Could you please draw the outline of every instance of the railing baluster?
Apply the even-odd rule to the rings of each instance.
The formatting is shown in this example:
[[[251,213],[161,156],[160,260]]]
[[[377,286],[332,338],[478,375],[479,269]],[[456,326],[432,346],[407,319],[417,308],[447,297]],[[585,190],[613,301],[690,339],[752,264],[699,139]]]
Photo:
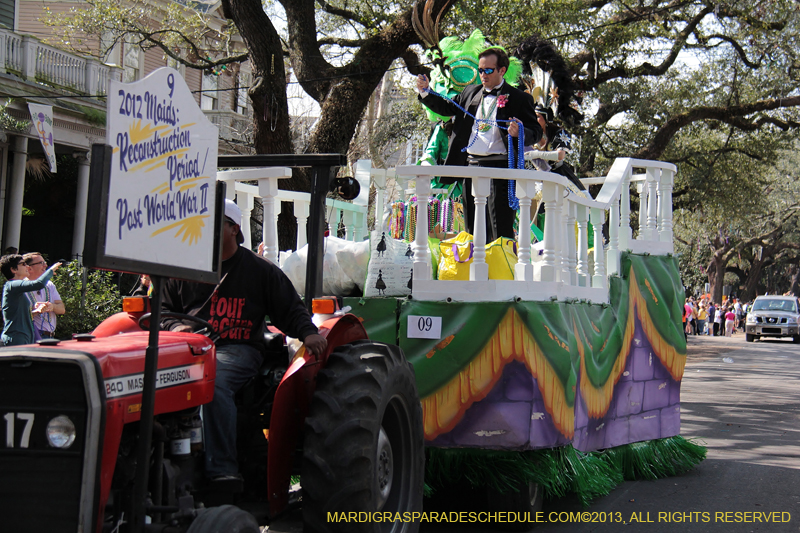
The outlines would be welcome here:
[[[566,260],[568,276],[567,280],[570,285],[574,286],[578,286],[577,265],[576,228],[576,204],[568,198],[564,200],[565,202],[565,236],[567,243],[567,262]]]
[[[474,218],[474,229],[473,244],[474,248],[473,257],[473,261],[470,267],[470,281],[484,281],[488,280],[488,265],[485,260],[486,256],[486,212],[487,198],[490,192],[491,178],[472,178],[471,181],[475,205]]]
[[[658,216],[657,193],[658,182],[660,178],[661,170],[657,168],[648,168],[646,184],[648,201],[647,206],[647,219],[646,223],[647,229],[647,240],[659,240],[658,233]]]
[[[620,242],[619,236],[620,230],[620,208],[617,200],[613,200],[609,208],[609,244],[607,256],[607,260],[608,274],[619,274],[620,260],[620,250],[619,246]]]
[[[591,210],[591,223],[593,227],[594,235],[594,264],[591,287],[596,288],[606,288],[605,254],[602,230],[605,220],[605,210],[593,207]]]
[[[309,211],[310,202],[304,201],[294,201],[294,212],[297,222],[296,249],[299,249],[307,244],[307,223],[310,212]]]
[[[429,234],[428,221],[429,197],[431,189],[429,176],[418,176],[416,179],[417,206],[416,215],[416,223],[413,248],[414,257],[413,280],[431,280],[431,256],[428,244],[428,232]]]
[[[629,169],[623,179],[620,193],[619,210],[619,235],[618,250],[625,250],[629,248],[632,237],[632,230],[630,224],[630,193],[631,173]]]
[[[557,235],[556,210],[556,196],[557,184],[550,182],[543,182],[542,199],[544,203],[545,211],[544,246],[541,271],[541,281],[556,281],[556,265],[560,270],[560,260],[556,264],[556,243]]]
[[[637,182],[636,186],[640,201],[638,221],[638,233],[637,240],[648,240],[646,223],[647,219],[647,198],[648,190],[643,182]]]
[[[532,180],[518,180],[516,183],[516,194],[519,201],[520,208],[519,223],[518,246],[518,260],[514,267],[515,271],[515,279],[518,281],[533,281],[533,266],[531,263],[531,228],[530,212],[533,197],[536,195],[536,182]]]
[[[591,283],[589,278],[588,267],[588,229],[587,222],[588,218],[587,207],[583,205],[576,205],[576,217],[578,232],[577,270],[577,285],[583,287],[590,287]]]
[[[277,234],[276,213],[276,197],[278,194],[278,178],[263,178],[258,180],[259,195],[262,199],[263,213],[263,232],[264,256],[275,264],[278,264],[278,258],[279,250]]]
[[[658,193],[660,212],[660,218],[658,227],[659,233],[659,241],[664,242],[673,243],[672,200],[672,193],[674,174],[671,170],[663,170],[658,185]]]

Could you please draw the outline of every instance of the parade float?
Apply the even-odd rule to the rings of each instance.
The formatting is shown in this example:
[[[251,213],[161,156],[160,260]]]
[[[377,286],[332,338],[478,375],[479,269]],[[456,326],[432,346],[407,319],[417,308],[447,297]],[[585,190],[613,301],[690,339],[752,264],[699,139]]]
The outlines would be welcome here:
[[[496,509],[529,512],[541,505],[541,495],[556,497],[574,493],[585,505],[627,479],[651,479],[684,473],[705,458],[705,448],[680,437],[680,387],[686,361],[686,345],[681,318],[684,293],[673,248],[672,195],[676,166],[669,163],[618,157],[605,175],[577,180],[570,166],[529,166],[525,170],[441,166],[447,148],[446,117],[431,117],[437,123],[420,165],[377,170],[366,160],[355,165],[355,179],[375,188],[375,229],[370,233],[368,268],[353,269],[354,263],[365,264],[366,202],[352,204],[328,200],[331,231],[343,224],[345,241],[361,241],[358,252],[329,237],[330,253],[325,253],[325,280],[349,279],[362,295],[341,298],[344,309],[359,317],[371,340],[399,346],[414,369],[423,412],[427,465],[426,484],[430,493],[489,487],[488,504]],[[498,276],[491,243],[485,242],[485,210],[491,179],[514,180],[519,209],[513,259],[502,253],[507,269]],[[558,75],[551,45],[528,39],[527,88],[542,106],[569,118],[560,123],[565,127],[580,119],[574,109],[565,113],[565,90],[559,100]],[[437,93],[450,98],[468,83],[477,83],[477,31],[465,43],[445,39],[438,48],[440,63],[432,77]],[[456,190],[439,185],[439,177],[470,178],[475,202],[475,233],[463,242],[453,242],[463,225]],[[308,199],[270,187],[276,193],[263,198],[252,185],[234,184],[244,206],[258,195],[273,221],[278,201],[294,201],[296,213],[308,213]],[[275,228],[265,222],[265,256],[283,265],[297,265],[298,252],[279,258]],[[440,276],[448,261],[455,261],[459,276]],[[288,274],[302,294],[304,270]],[[298,235],[305,235],[305,219],[298,215]],[[631,196],[638,197],[638,213],[631,210]]]

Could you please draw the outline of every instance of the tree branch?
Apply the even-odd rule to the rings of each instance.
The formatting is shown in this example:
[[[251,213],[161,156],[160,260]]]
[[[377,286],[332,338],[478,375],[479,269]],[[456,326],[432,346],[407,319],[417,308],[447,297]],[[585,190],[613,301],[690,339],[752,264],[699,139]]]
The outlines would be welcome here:
[[[748,104],[725,107],[719,107],[701,106],[675,116],[671,118],[659,128],[651,142],[632,157],[647,159],[658,159],[663,153],[670,141],[680,129],[694,122],[704,120],[716,120],[729,124],[746,131],[754,131],[766,124],[774,124],[783,129],[799,128],[800,124],[793,121],[785,121],[771,117],[762,117],[755,121],[748,121],[741,118],[758,112],[800,106],[800,96],[762,100]]]

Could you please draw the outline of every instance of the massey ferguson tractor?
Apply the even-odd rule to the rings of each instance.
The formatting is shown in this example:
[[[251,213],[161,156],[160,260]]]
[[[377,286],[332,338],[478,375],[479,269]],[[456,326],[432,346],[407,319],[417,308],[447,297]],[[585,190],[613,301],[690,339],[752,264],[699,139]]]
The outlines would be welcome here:
[[[267,355],[259,372],[238,394],[238,459],[244,482],[221,487],[207,482],[204,471],[201,409],[214,395],[216,331],[212,325],[192,316],[178,316],[197,325],[194,333],[146,331],[151,322],[160,323],[159,297],[126,299],[123,312],[106,320],[93,332],[64,341],[47,340],[28,346],[3,348],[0,353],[0,531],[11,533],[42,532],[258,532],[262,526],[301,507],[305,531],[416,531],[419,523],[373,519],[421,510],[424,469],[422,414],[413,369],[398,346],[371,342],[357,317],[338,312],[335,299],[314,300],[314,309],[329,346],[319,358],[301,348],[291,354],[282,333],[272,328],[263,340]],[[218,167],[311,166],[313,184],[309,238],[310,247],[306,294],[308,306],[321,289],[325,199],[331,180],[331,169],[346,163],[341,155],[219,157]],[[93,147],[90,204],[94,209],[102,175],[110,154],[109,146]],[[373,513],[369,521],[337,523],[341,513]],[[87,232],[87,250],[98,237],[91,214]]]

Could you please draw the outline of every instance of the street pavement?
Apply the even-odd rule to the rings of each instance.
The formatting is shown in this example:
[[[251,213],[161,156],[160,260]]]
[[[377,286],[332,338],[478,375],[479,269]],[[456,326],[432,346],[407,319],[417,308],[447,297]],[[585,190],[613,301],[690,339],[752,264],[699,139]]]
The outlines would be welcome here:
[[[691,471],[681,476],[650,481],[625,482],[586,509],[573,498],[545,501],[542,520],[563,518],[564,522],[538,524],[533,530],[539,533],[560,532],[624,533],[701,532],[800,532],[800,347],[787,340],[767,340],[746,344],[741,333],[730,338],[689,336],[689,354],[682,384],[681,399],[682,436],[696,439],[708,447],[708,458]],[[421,533],[481,532],[492,533],[503,531],[495,524],[423,524]],[[569,522],[569,512],[574,517],[581,513],[595,523]],[[482,509],[466,508],[458,511],[478,511]]]

